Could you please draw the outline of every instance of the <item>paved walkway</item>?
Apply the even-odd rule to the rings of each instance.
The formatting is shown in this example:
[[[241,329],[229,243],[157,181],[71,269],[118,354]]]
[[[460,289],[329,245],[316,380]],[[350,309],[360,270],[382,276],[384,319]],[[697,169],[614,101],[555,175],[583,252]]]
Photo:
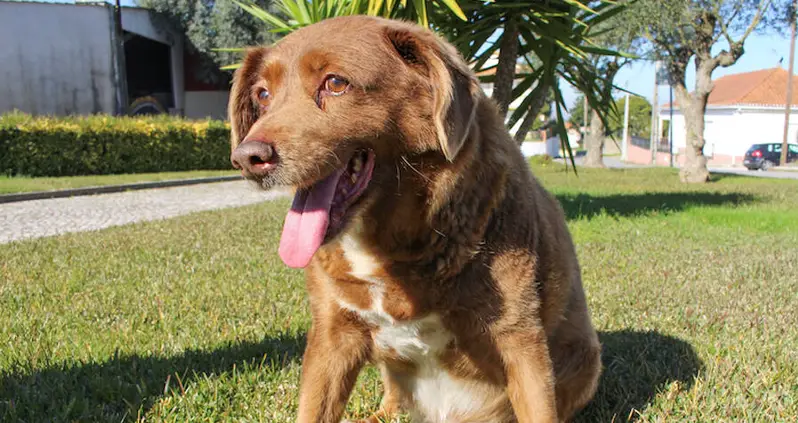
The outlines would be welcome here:
[[[137,222],[169,218],[200,211],[242,206],[270,200],[285,195],[285,192],[266,192],[260,191],[246,181],[235,181],[168,188],[140,190],[118,193],[0,204],[0,244],[21,239],[49,236],[65,233],[95,230]]]

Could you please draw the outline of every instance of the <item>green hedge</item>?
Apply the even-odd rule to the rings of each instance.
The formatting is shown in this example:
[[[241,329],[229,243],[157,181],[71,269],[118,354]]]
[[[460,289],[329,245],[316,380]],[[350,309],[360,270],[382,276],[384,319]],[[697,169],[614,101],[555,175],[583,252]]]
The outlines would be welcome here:
[[[35,117],[20,113],[11,113],[0,116],[0,174],[34,176],[63,176],[223,169],[230,169],[229,128],[225,122],[209,120],[203,121],[192,121],[170,116],[138,117],[115,117],[104,115],[73,117]]]

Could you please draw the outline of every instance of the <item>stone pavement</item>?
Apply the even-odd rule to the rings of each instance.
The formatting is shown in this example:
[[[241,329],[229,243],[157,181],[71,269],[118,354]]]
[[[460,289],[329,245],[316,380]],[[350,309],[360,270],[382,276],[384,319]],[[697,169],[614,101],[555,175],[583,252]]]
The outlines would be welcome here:
[[[109,194],[29,201],[0,204],[0,244],[22,239],[49,236],[65,233],[95,230],[137,222],[169,218],[200,211],[242,206],[270,200],[288,194],[279,191],[273,192],[260,191],[246,181],[225,182],[167,188],[140,190]]]

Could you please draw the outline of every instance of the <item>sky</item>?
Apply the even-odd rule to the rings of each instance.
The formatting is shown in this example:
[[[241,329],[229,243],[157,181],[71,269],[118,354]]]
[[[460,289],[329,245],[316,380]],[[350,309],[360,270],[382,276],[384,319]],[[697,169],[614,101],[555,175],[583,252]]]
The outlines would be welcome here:
[[[737,63],[727,68],[719,67],[712,74],[713,80],[725,75],[747,72],[780,66],[787,70],[789,57],[789,37],[785,35],[767,35],[751,34],[744,44],[745,51]],[[653,98],[654,82],[654,63],[647,61],[637,61],[621,69],[616,77],[615,84],[618,86],[645,97],[651,102]],[[565,101],[569,107],[573,105],[580,94],[571,87],[562,87]],[[669,91],[668,86],[660,86],[659,91],[659,103],[664,104],[668,102]],[[690,65],[687,76],[687,86],[691,91],[694,86],[695,76],[694,66]],[[712,53],[717,53],[721,48],[715,48]],[[783,64],[779,64],[780,58],[783,58]],[[798,59],[794,62],[798,65]]]

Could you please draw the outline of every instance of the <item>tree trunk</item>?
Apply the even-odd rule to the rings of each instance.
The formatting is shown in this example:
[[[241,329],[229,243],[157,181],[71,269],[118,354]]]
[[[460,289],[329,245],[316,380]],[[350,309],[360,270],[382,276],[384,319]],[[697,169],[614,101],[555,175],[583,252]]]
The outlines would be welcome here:
[[[515,141],[520,145],[522,144],[544,106],[549,95],[550,89],[545,85],[540,96],[531,102],[526,116],[520,125],[514,137]]]
[[[684,106],[684,114],[686,129],[686,160],[680,171],[680,178],[682,182],[691,183],[704,183],[709,181],[709,172],[707,168],[707,161],[703,151],[705,143],[704,138],[704,123],[706,99],[703,100],[703,105],[695,103],[701,103],[702,99],[693,99],[692,104]]]
[[[518,23],[516,19],[513,15],[508,15],[507,20],[504,25],[494,83],[492,97],[497,102],[502,118],[506,117],[512,98],[512,92],[515,73],[515,69],[518,52]]]
[[[603,150],[605,138],[605,128],[598,114],[595,110],[591,112],[590,129],[584,144],[587,151],[583,165],[586,167],[605,167],[603,160]]]
[[[694,93],[689,93],[685,86],[681,84],[674,86],[674,92],[684,116],[686,129],[686,142],[685,161],[680,170],[680,178],[683,183],[704,183],[709,181],[709,172],[707,168],[707,160],[703,153],[705,144],[704,135],[706,105],[713,86],[711,80],[711,69],[703,66],[697,66],[696,79],[696,89]]]

